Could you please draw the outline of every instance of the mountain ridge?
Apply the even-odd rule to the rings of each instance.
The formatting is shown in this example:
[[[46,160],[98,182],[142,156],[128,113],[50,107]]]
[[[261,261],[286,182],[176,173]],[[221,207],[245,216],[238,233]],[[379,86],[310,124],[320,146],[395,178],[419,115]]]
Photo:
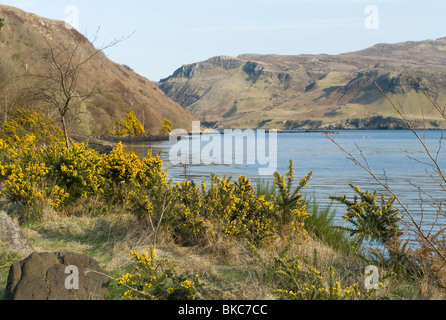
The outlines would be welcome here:
[[[375,128],[399,128],[398,117],[374,83],[379,84],[388,97],[400,102],[407,109],[409,118],[418,126],[423,126],[423,116],[428,127],[436,128],[440,127],[443,119],[434,113],[428,100],[418,88],[418,81],[427,94],[441,104],[446,106],[446,37],[435,40],[411,41],[393,44],[380,44],[358,51],[336,55],[321,54],[311,55],[242,54],[236,57],[218,56],[199,62],[182,66],[169,77],[161,80],[158,85],[168,96],[188,110],[203,122],[216,127],[259,128],[358,128],[351,123],[368,123]]]

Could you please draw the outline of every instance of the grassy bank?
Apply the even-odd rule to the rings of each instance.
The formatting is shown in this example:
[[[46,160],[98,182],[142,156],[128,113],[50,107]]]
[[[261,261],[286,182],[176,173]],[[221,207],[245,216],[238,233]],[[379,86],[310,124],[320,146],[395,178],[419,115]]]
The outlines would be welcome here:
[[[243,241],[225,241],[220,239],[204,246],[185,246],[177,243],[168,228],[162,230],[157,240],[157,261],[164,266],[173,266],[178,273],[198,274],[203,284],[197,298],[230,300],[235,299],[255,300],[260,299],[283,299],[276,291],[288,286],[287,270],[278,265],[278,260],[299,261],[301,268],[307,270],[317,270],[327,280],[330,272],[334,273],[333,283],[339,282],[342,289],[357,284],[362,287],[362,296],[355,296],[356,299],[442,299],[446,296],[425,278],[402,277],[385,268],[380,261],[366,261],[361,253],[352,249],[350,240],[346,234],[333,227],[330,208],[320,208],[311,201],[312,218],[307,220],[308,235],[293,244],[278,241],[270,246],[253,251],[249,249]],[[49,207],[45,208],[44,214],[40,220],[23,224],[21,229],[36,251],[47,252],[66,251],[85,254],[97,260],[103,269],[116,279],[133,270],[135,264],[129,251],[145,252],[154,245],[154,233],[142,225],[135,216],[122,209],[112,208],[99,216],[92,214],[93,210],[90,205],[84,207],[80,206],[76,214],[61,215]],[[380,281],[382,285],[374,294],[366,295],[363,287],[364,277],[364,268],[371,263],[377,263],[380,267]],[[0,294],[3,293],[9,268],[11,264],[24,258],[5,250],[0,256]],[[111,280],[108,300],[123,299],[126,288]],[[314,279],[301,276],[302,286],[312,287]],[[339,300],[346,297],[338,295]]]
[[[163,230],[157,240],[157,258],[164,265],[173,265],[179,273],[199,274],[204,285],[199,297],[205,299],[277,299],[271,279],[275,277],[274,260],[284,248],[281,242],[272,247],[260,249],[254,254],[242,241],[230,241],[218,240],[206,246],[183,246],[177,244],[167,230]],[[66,251],[84,254],[94,258],[113,277],[118,278],[131,271],[135,264],[128,252],[132,251],[145,252],[154,245],[154,233],[142,226],[133,215],[118,210],[110,211],[100,217],[79,213],[75,216],[61,216],[51,208],[46,208],[43,216],[39,222],[29,222],[22,225],[22,231],[37,252],[47,252]],[[346,257],[353,266],[357,258],[345,251],[332,248],[341,245],[333,242],[329,245],[309,235],[306,240],[294,244],[286,254],[306,262],[308,267],[326,268],[330,265],[336,264],[343,268],[347,267]],[[4,290],[8,271],[11,264],[24,258],[17,255],[5,252],[0,257],[0,291]],[[108,299],[121,299],[126,289],[117,285],[117,281],[111,281]],[[318,227],[314,226],[314,230],[323,225],[320,220]],[[361,277],[359,269],[356,277]]]

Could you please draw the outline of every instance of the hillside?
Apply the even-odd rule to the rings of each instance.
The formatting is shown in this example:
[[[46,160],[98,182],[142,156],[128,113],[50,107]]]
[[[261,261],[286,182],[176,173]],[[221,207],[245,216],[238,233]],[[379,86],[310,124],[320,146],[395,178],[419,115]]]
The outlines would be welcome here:
[[[148,133],[158,134],[162,127],[160,119],[169,119],[175,128],[190,128],[193,117],[185,110],[166,96],[156,85],[149,80],[139,75],[127,66],[120,65],[109,60],[103,52],[99,52],[83,66],[77,81],[77,85],[75,89],[79,95],[95,88],[94,94],[80,106],[77,110],[73,110],[69,132],[86,135],[101,136],[109,134],[109,129],[115,119],[120,118],[130,109],[134,111]],[[78,54],[85,56],[91,55],[97,49],[82,35],[74,29],[67,29],[64,22],[48,19],[5,5],[0,5],[0,17],[4,18],[5,25],[0,32],[0,93],[2,97],[0,104],[2,116],[12,108],[37,106],[45,108],[45,103],[34,100],[31,102],[24,98],[24,93],[29,91],[30,81],[26,75],[35,74],[48,69],[47,61],[49,45],[56,47],[62,44],[70,49],[78,46]],[[53,110],[47,108],[48,114],[53,115]]]
[[[421,107],[428,127],[442,126],[428,99],[420,91],[414,79],[418,80],[425,91],[442,106],[446,105],[446,37],[433,41],[408,42],[395,44],[379,44],[361,51],[337,55],[297,55],[293,56],[246,54],[236,57],[220,56],[201,62],[182,66],[169,77],[160,81],[159,86],[167,95],[208,125],[220,128],[228,127],[251,128],[259,127],[270,128],[399,128],[396,114],[375,85],[375,80],[389,97],[403,106],[407,115],[419,127],[423,126]]]

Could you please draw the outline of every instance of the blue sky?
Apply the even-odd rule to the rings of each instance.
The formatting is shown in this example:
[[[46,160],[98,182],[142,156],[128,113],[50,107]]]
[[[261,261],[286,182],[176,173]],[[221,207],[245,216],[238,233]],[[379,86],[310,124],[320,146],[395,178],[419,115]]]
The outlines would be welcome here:
[[[90,37],[100,26],[98,45],[131,35],[128,39],[105,51],[109,58],[116,62],[130,66],[137,72],[151,80],[157,81],[170,75],[181,65],[201,61],[217,55],[237,56],[244,53],[279,54],[315,54],[320,53],[335,54],[363,49],[375,44],[434,39],[446,36],[446,1],[384,0],[195,0],[166,0],[160,1],[144,0],[68,0],[13,0],[0,2],[49,18],[78,22],[77,30]],[[73,5],[77,12],[69,10]]]

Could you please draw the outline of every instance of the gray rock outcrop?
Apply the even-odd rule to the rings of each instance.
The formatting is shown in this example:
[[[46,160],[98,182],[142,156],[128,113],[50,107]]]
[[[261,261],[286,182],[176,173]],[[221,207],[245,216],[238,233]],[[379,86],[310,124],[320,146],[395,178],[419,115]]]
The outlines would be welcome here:
[[[25,257],[31,254],[34,250],[25,237],[18,226],[15,222],[5,211],[1,210],[0,213],[0,243],[4,249],[8,251],[15,252],[21,256]]]
[[[24,260],[14,263],[10,268],[5,294],[5,300],[104,300],[108,292],[109,278],[106,272],[102,270],[97,262],[93,259],[85,255],[70,253],[42,253],[34,252]]]

